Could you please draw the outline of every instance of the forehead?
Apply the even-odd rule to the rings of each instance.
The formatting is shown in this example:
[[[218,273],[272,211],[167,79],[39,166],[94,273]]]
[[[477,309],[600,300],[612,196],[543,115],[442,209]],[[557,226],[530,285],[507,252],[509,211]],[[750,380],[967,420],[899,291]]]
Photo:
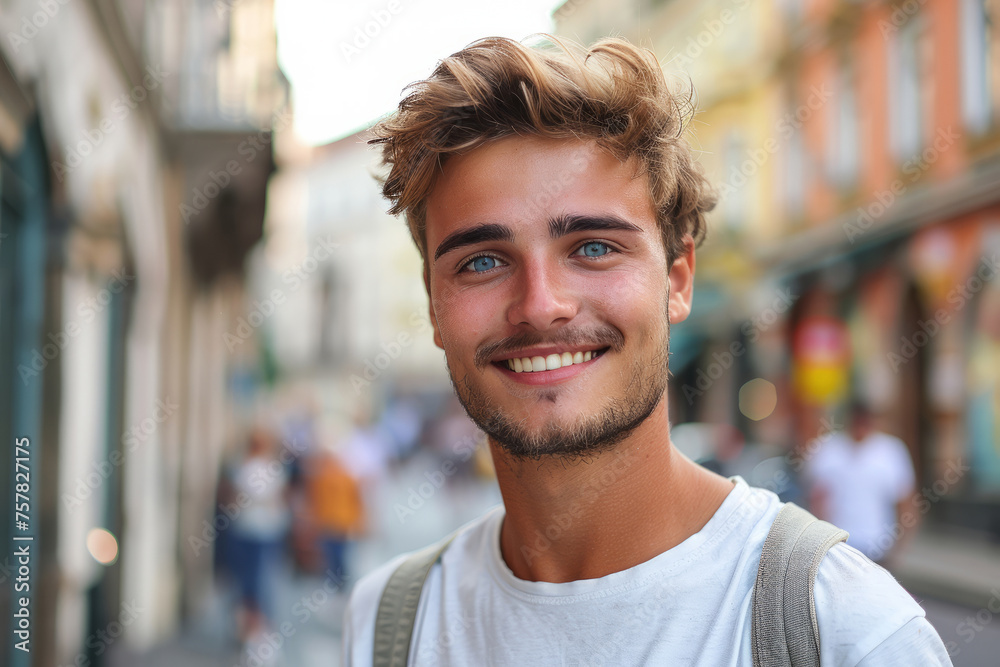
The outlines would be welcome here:
[[[513,225],[539,225],[545,228],[550,217],[568,214],[613,214],[642,226],[655,225],[655,215],[649,193],[647,176],[639,168],[636,160],[623,163],[591,141],[517,136],[493,141],[465,154],[454,156],[446,162],[427,201],[427,240],[430,253],[445,235],[462,227],[489,222]]]

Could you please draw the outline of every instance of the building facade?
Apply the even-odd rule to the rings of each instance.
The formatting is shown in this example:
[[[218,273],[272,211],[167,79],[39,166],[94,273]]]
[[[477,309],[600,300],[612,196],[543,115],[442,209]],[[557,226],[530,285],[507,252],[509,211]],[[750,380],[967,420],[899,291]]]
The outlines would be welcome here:
[[[232,410],[226,390],[234,371],[252,362],[227,353],[223,334],[246,309],[242,262],[261,234],[266,183],[273,169],[270,141],[273,126],[281,121],[287,87],[276,65],[271,1],[249,0],[233,3],[108,1],[35,3],[13,0],[0,4],[0,326],[0,433],[5,443],[28,439],[31,517],[26,531],[5,513],[0,521],[0,535],[8,546],[16,535],[32,535],[30,654],[15,647],[17,623],[0,633],[0,662],[9,665],[99,664],[116,642],[142,648],[173,633],[211,574],[211,556],[193,557],[183,546],[212,510],[218,460],[231,434]],[[12,508],[18,490],[14,457],[5,455],[0,463],[0,489]],[[6,583],[0,590],[0,610],[9,623],[20,603]],[[4,560],[2,577],[11,578],[13,561]]]

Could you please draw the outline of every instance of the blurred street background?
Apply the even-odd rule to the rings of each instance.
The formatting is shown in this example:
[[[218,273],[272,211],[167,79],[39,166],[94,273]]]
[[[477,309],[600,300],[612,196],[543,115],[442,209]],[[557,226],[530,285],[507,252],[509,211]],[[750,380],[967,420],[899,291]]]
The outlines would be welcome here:
[[[0,664],[12,666],[339,665],[341,616],[352,582],[396,554],[428,544],[500,501],[484,442],[453,397],[442,354],[432,343],[419,255],[403,222],[387,216],[374,177],[380,167],[364,131],[396,105],[406,84],[429,75],[436,61],[481,36],[547,33],[584,42],[618,34],[653,50],[678,84],[694,83],[697,109],[688,133],[721,197],[698,257],[694,312],[672,329],[670,405],[675,441],[690,457],[807,506],[818,501],[812,469],[826,445],[850,431],[848,405],[868,405],[877,430],[901,439],[913,468],[909,510],[883,532],[903,536],[886,565],[925,608],[957,665],[997,665],[1000,652],[1000,0],[513,0],[503,3],[421,0],[319,1],[256,0],[0,0],[0,453]],[[32,536],[30,652],[18,650],[17,624],[18,536]],[[15,523],[15,492],[29,497],[30,522]],[[16,477],[15,442],[30,473],[30,482]]]

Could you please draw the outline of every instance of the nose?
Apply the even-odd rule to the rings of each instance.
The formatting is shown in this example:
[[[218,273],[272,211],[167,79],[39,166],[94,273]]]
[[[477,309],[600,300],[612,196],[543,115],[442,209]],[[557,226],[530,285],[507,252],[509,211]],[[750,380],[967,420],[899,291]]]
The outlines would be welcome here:
[[[579,303],[565,283],[558,267],[539,260],[522,263],[519,277],[514,286],[516,294],[507,314],[508,321],[515,326],[527,325],[538,331],[545,331],[564,324],[572,319],[579,311]]]

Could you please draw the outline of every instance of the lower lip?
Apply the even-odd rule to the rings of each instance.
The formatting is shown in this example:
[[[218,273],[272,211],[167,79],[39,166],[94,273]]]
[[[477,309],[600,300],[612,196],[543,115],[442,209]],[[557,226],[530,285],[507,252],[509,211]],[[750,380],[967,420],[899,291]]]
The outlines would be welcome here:
[[[515,381],[529,385],[541,385],[557,383],[573,377],[586,370],[593,364],[604,356],[605,352],[599,356],[583,363],[565,366],[552,370],[532,372],[515,372],[506,367],[506,363],[493,364],[499,371]]]

